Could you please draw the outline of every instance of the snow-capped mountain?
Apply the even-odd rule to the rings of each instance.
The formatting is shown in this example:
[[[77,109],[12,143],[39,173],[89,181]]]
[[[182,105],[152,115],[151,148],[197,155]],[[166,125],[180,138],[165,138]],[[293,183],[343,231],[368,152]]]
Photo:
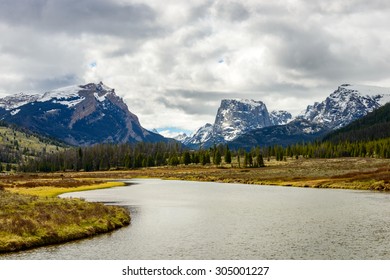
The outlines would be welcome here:
[[[314,105],[310,105],[296,118],[300,119],[304,119],[317,124],[321,124],[331,129],[336,129],[344,126],[357,119],[362,117],[390,101],[390,89],[370,86],[357,85],[343,84],[328,97],[323,101],[314,103]]]
[[[172,138],[180,142],[184,142],[190,137],[185,133],[181,133],[176,136]]]
[[[271,145],[277,144],[282,145],[287,145],[305,141],[311,141],[319,138],[336,129],[347,125],[353,121],[380,107],[390,101],[390,89],[385,88],[366,86],[345,84],[341,86],[322,102],[317,102],[313,105],[308,106],[304,112],[286,125],[273,126],[251,131],[235,139],[229,143],[232,147],[245,147]]]
[[[201,148],[204,143],[208,143],[212,140],[213,134],[213,125],[209,123],[206,123],[205,125],[201,127],[194,133],[182,141],[182,143],[188,146],[192,147]]]
[[[268,111],[266,106],[263,102],[245,99],[223,99],[217,112],[214,124],[207,124],[199,129],[193,134],[182,142],[186,145],[193,147],[207,147],[213,144],[223,143],[231,141],[241,135],[253,130],[273,125],[287,122],[292,116],[287,112],[273,112],[272,119]]]
[[[225,141],[229,141],[235,138],[239,135],[251,130],[264,127],[271,125],[270,117],[264,102],[244,99],[225,99],[222,100],[215,119],[213,130],[214,135],[221,135]]]
[[[152,142],[161,141],[166,141],[164,137],[144,129],[140,124],[137,116],[130,112],[127,106],[122,99],[116,95],[115,90],[108,87],[101,82],[99,84],[91,83],[85,85],[64,87],[41,94],[28,95],[23,93],[6,97],[0,100],[0,118],[8,122],[13,123],[45,135],[57,138],[74,145],[91,145],[97,143],[111,142],[115,143],[148,141]]]
[[[289,144],[301,141],[309,141],[334,129],[342,127],[376,109],[390,101],[390,89],[386,88],[370,86],[343,84],[323,101],[307,106],[307,109],[295,118],[289,113],[285,111],[274,111],[268,113],[266,106],[263,102],[250,100],[222,100],[214,124],[208,124],[200,129],[182,143],[192,147],[207,147],[215,144],[228,142],[236,147],[240,146],[257,145]]]

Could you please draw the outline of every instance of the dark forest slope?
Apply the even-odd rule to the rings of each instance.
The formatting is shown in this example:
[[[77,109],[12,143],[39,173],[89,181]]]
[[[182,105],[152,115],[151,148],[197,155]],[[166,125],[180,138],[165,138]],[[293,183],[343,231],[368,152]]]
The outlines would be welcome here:
[[[369,141],[386,138],[390,137],[390,103],[388,103],[383,106],[366,115],[366,116],[361,118],[342,128],[332,132],[326,135],[323,139],[325,141],[330,141],[335,143],[345,141],[353,142],[360,141]]]

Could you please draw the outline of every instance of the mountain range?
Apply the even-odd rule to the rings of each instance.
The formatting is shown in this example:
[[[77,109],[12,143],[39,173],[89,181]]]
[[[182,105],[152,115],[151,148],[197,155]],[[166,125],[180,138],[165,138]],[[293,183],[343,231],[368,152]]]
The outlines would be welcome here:
[[[362,117],[390,101],[390,89],[378,87],[359,85],[344,84],[340,86],[323,101],[310,105],[300,114],[294,118],[287,111],[274,111],[269,113],[265,104],[260,101],[241,99],[222,100],[216,116],[214,124],[207,124],[188,137],[181,137],[181,141],[186,145],[193,148],[207,148],[215,144],[226,143],[235,148],[242,147],[249,148],[254,146],[275,145],[273,144],[286,145],[304,141],[310,141],[321,137],[333,130],[340,128]]]
[[[197,130],[190,136],[183,134],[175,138],[192,149],[207,148],[215,144],[228,143],[232,148],[272,145],[276,144],[285,145],[317,139],[362,117],[390,101],[390,89],[370,86],[344,84],[339,87],[324,100],[310,105],[296,117],[285,111],[268,111],[267,106],[263,102],[245,99],[223,99],[217,113],[213,124],[208,123]],[[173,140],[165,138],[154,131],[150,131],[142,127],[136,115],[130,112],[123,99],[117,96],[114,89],[108,87],[101,82],[62,88],[46,92],[42,94],[28,94],[22,93],[0,98],[0,120],[15,124],[46,136],[53,137],[72,145],[85,146],[102,143],[168,142]]]
[[[43,135],[54,137],[72,145],[84,146],[99,143],[131,143],[144,141],[149,142],[155,142],[168,141],[164,137],[156,133],[149,131],[142,127],[136,115],[130,112],[123,99],[117,96],[114,89],[108,87],[101,82],[97,84],[89,83],[84,85],[70,86],[46,92],[42,94],[26,94],[22,93],[0,99],[0,119],[20,126]]]

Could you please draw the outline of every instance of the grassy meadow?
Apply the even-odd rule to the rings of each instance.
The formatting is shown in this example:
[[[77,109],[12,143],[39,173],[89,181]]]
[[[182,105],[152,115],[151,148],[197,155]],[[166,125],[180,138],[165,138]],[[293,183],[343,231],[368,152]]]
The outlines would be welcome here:
[[[206,166],[196,165],[187,165],[144,168],[132,170],[121,170],[105,172],[78,172],[65,174],[59,173],[54,173],[49,176],[71,176],[75,179],[80,180],[99,180],[141,178],[154,178],[184,180],[250,184],[321,188],[334,188],[367,190],[390,191],[390,159],[367,158],[346,158],[324,159],[307,159],[303,158],[295,159],[290,158],[285,161],[277,161],[273,158],[269,161],[265,161],[266,167],[260,168],[232,168],[230,164],[223,164],[217,167],[213,165]],[[238,166],[236,165],[233,160],[233,165]]]

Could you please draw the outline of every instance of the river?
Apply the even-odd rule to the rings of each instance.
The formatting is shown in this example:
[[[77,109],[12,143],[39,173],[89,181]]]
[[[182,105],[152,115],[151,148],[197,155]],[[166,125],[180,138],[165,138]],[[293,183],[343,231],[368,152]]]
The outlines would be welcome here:
[[[150,179],[127,180],[130,185],[123,187],[65,194],[61,197],[82,197],[89,201],[97,201],[126,207],[130,210],[132,218],[131,225],[111,233],[60,245],[49,246],[11,254],[0,255],[0,259],[87,259],[91,260],[100,259],[120,260],[153,259],[293,259],[390,259],[390,194],[362,191],[299,188],[199,182],[173,181]]]

